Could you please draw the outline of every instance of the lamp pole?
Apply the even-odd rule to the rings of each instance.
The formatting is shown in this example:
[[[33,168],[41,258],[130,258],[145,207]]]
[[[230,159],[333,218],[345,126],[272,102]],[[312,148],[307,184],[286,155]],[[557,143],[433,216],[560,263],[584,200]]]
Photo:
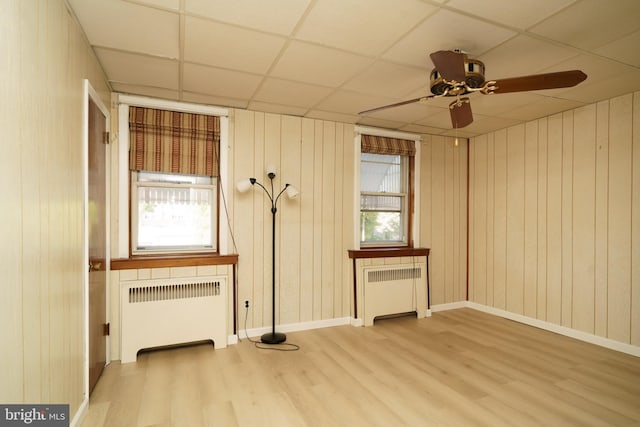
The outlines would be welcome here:
[[[246,191],[250,186],[257,185],[262,188],[269,198],[271,203],[272,223],[272,331],[264,334],[260,337],[262,342],[268,344],[278,344],[286,341],[286,334],[275,332],[275,288],[276,248],[276,223],[277,203],[281,196],[286,191],[289,198],[293,198],[297,196],[298,192],[294,187],[287,183],[281,191],[276,195],[274,189],[274,185],[273,181],[276,175],[274,166],[268,165],[267,170],[267,175],[270,181],[270,191],[254,177],[247,180],[239,181],[237,185],[237,189],[242,192]]]

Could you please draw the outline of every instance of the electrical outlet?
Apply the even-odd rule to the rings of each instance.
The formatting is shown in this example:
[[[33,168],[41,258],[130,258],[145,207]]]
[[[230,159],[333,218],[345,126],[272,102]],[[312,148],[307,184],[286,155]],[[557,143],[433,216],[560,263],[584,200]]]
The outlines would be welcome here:
[[[249,308],[249,300],[245,300],[244,304],[245,306],[245,308]]]

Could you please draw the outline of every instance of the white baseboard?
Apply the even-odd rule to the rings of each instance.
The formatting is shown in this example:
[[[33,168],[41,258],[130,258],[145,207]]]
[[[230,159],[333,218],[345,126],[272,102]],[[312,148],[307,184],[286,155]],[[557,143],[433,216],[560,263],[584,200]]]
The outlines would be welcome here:
[[[640,357],[640,347],[591,334],[530,317],[469,301],[460,301],[456,302],[432,305],[426,313],[427,318],[433,313],[462,308],[470,308],[552,332],[613,350]],[[276,332],[292,332],[336,326],[347,325],[358,327],[363,325],[363,320],[350,317],[339,318],[282,325],[276,327]],[[237,335],[231,335],[228,339],[228,344],[236,344],[239,338],[260,336],[271,331],[271,326],[245,330],[240,330]]]
[[[351,317],[344,317],[342,318],[338,318],[314,321],[280,325],[275,326],[276,332],[280,332],[284,333],[316,329],[328,327],[347,325],[351,324]],[[246,330],[242,329],[238,331],[238,335],[241,339],[247,336],[252,337],[256,337],[272,331],[272,326],[256,328]]]
[[[552,332],[603,347],[635,356],[640,358],[640,347],[625,343],[620,342],[563,326],[533,318],[480,304],[473,302],[467,302],[467,307],[505,318]]]
[[[447,303],[443,304],[431,305],[430,311],[435,312],[450,310],[468,307],[467,301],[458,301],[460,302]]]
[[[88,397],[85,397],[82,402],[76,413],[74,415],[70,423],[70,427],[74,427],[79,426],[81,425],[87,413],[88,409],[89,401]]]

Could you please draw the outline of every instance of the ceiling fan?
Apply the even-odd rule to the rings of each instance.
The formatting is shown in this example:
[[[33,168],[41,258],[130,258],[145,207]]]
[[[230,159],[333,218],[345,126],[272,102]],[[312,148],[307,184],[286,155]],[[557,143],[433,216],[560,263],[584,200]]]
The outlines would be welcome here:
[[[486,81],[484,76],[485,68],[484,63],[478,60],[468,58],[466,54],[458,50],[442,50],[429,54],[435,66],[430,75],[430,88],[432,95],[425,96],[379,107],[360,112],[359,114],[364,114],[390,108],[441,97],[456,97],[454,101],[449,104],[449,109],[453,128],[463,128],[473,122],[470,100],[466,95],[473,92],[479,92],[485,95],[570,87],[575,86],[586,79],[587,75],[579,70],[574,70],[540,74]]]

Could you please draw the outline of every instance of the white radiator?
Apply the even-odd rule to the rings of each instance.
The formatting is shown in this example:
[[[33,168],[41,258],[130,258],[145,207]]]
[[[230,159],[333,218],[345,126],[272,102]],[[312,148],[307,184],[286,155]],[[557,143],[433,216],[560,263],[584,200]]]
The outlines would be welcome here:
[[[380,316],[412,312],[416,312],[418,318],[425,317],[427,309],[426,278],[426,264],[421,263],[413,264],[389,265],[363,268],[364,279],[363,283],[364,305],[364,325],[368,326],[373,324],[375,317]]]
[[[121,363],[135,362],[138,351],[142,349],[207,340],[212,340],[216,349],[226,347],[226,326],[227,294],[226,277],[200,277],[181,279],[160,279],[144,281],[121,282]]]

